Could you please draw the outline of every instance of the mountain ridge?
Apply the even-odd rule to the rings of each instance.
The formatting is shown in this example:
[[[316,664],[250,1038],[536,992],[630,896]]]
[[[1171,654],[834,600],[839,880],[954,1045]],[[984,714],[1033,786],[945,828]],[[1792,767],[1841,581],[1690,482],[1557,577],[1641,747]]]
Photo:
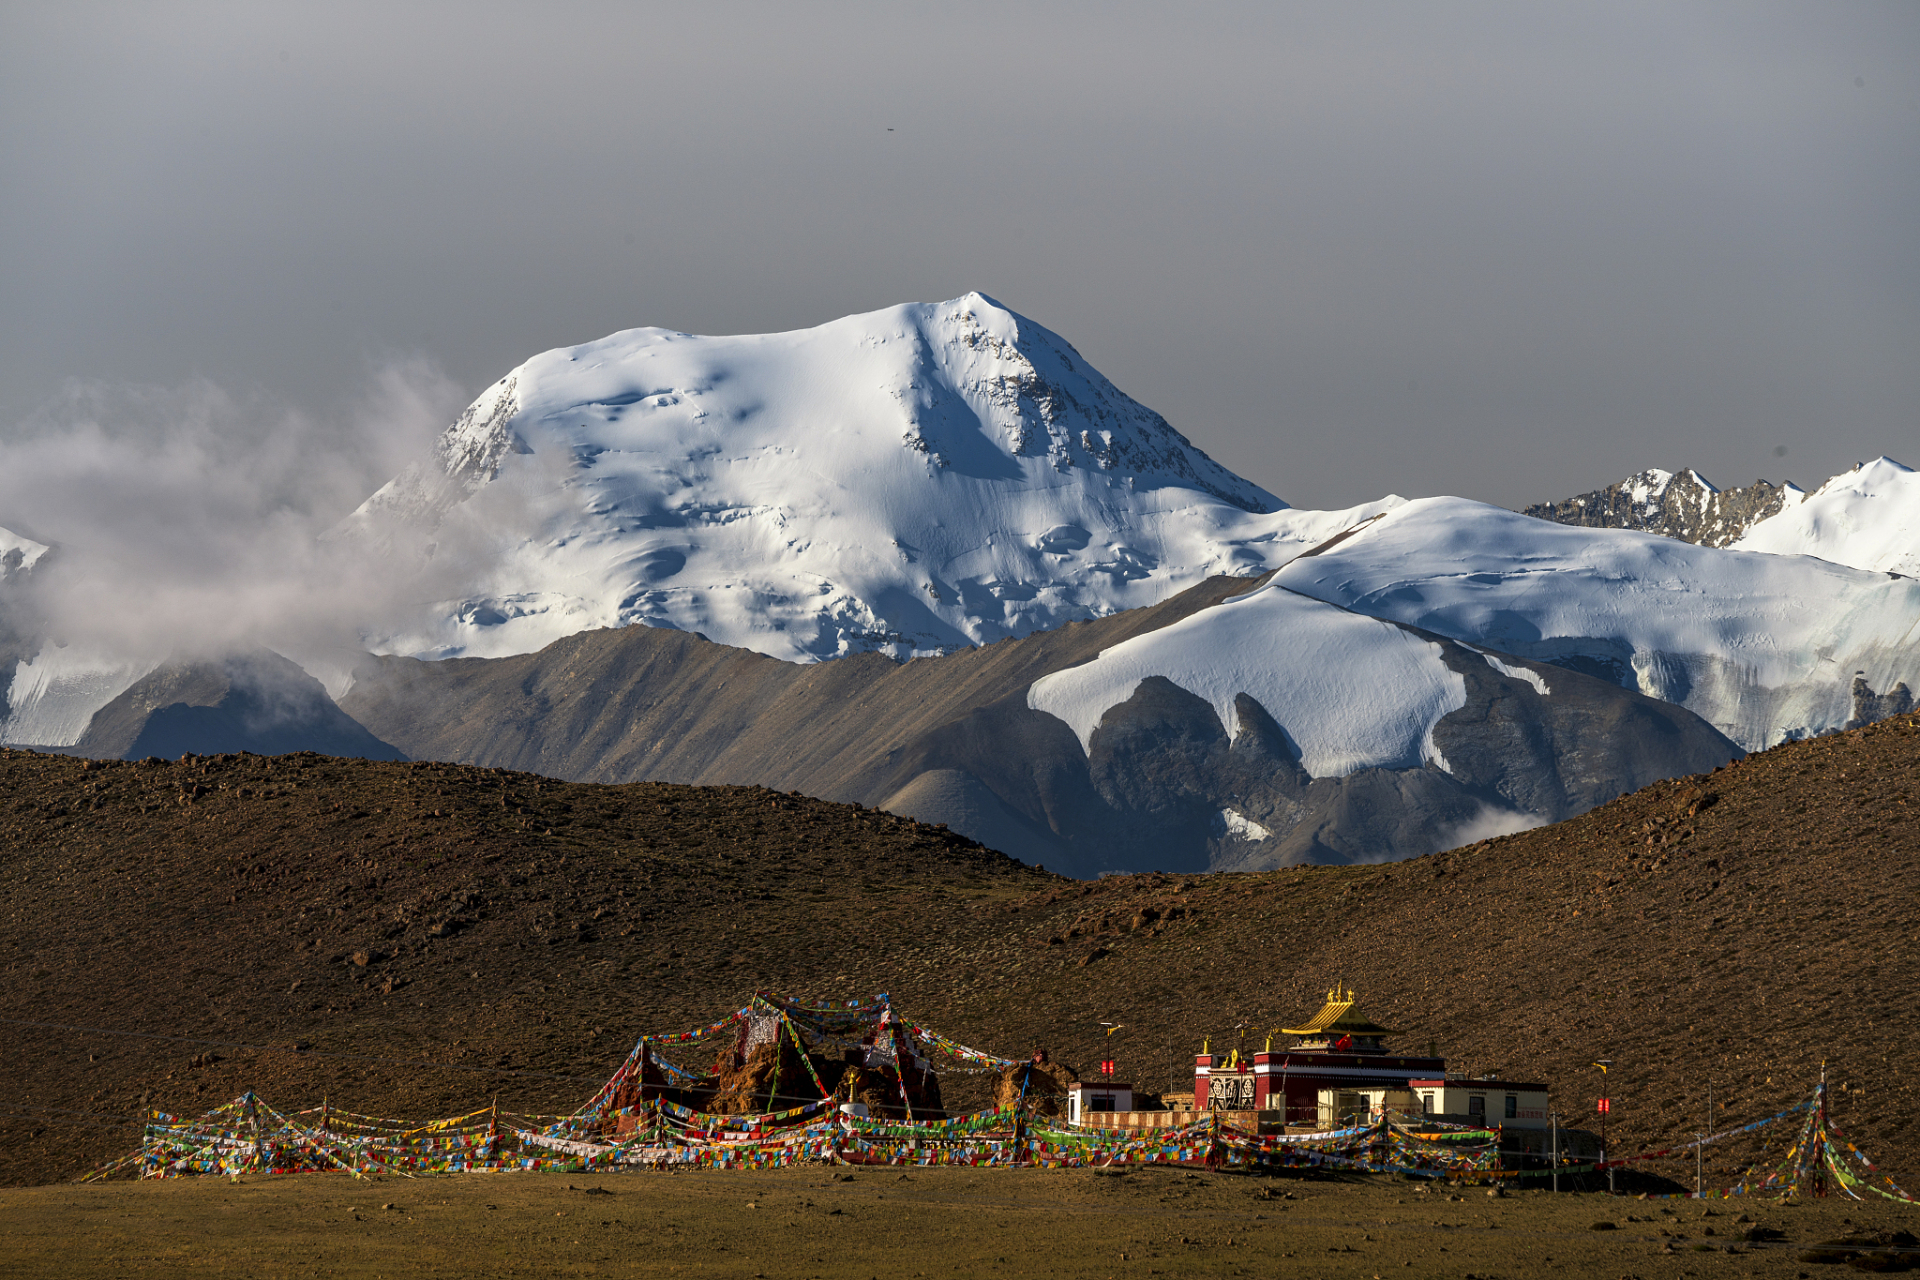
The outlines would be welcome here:
[[[1302,599],[1300,608],[1400,638],[1461,688],[1459,703],[1428,728],[1446,767],[1413,759],[1312,777],[1295,739],[1321,741],[1328,698],[1266,707],[1243,690],[1231,693],[1226,718],[1184,686],[1157,677],[1125,681],[1089,737],[1034,701],[1031,689],[1223,611],[1257,606],[1261,580],[1217,578],[1158,605],[946,656],[895,664],[874,654],[800,666],[670,631],[631,628],[573,636],[531,656],[433,661],[388,657],[365,664],[341,707],[406,754],[534,770],[584,780],[764,784],[944,822],[1021,859],[1076,874],[1408,857],[1499,809],[1557,819],[1657,777],[1713,767],[1738,749],[1688,712],[1587,677],[1514,660],[1503,670],[1454,642]],[[1366,673],[1327,672],[1331,697]]]
[[[1857,716],[1852,679],[1861,674],[1875,690],[1920,683],[1920,581],[1807,556],[1705,547],[1651,533],[1561,525],[1463,499],[1433,498],[1402,504],[1315,557],[1295,559],[1275,573],[1274,584],[1353,611],[1448,636],[1458,642],[1585,672],[1693,710],[1747,751],[1789,738],[1831,732]]]
[[[1700,545],[1785,555],[1811,555],[1855,568],[1920,576],[1920,480],[1912,469],[1885,455],[1830,478],[1810,494],[1791,482],[1776,486],[1763,478],[1743,489],[1719,490],[1690,467],[1675,474],[1654,468],[1569,500],[1529,505],[1521,514],[1561,524],[1651,532]]]

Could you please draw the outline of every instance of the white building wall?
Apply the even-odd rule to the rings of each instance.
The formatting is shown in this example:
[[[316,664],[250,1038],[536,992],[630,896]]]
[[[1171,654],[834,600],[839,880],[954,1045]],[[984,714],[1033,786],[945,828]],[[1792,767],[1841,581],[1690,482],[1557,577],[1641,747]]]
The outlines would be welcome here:
[[[1133,1111],[1134,1107],[1133,1091],[1130,1085],[1098,1085],[1085,1082],[1078,1082],[1068,1087],[1068,1123],[1083,1124],[1083,1115],[1089,1112]]]
[[[1544,1089],[1499,1081],[1449,1079],[1443,1082],[1415,1081],[1413,1087],[1418,1112],[1454,1121],[1467,1120],[1471,1122],[1520,1128],[1549,1128],[1549,1093]]]

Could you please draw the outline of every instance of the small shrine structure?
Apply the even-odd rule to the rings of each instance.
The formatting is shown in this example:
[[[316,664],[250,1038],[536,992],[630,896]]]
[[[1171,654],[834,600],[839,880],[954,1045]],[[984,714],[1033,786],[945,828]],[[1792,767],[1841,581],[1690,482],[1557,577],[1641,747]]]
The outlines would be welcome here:
[[[1276,1028],[1268,1036],[1265,1049],[1246,1058],[1236,1050],[1220,1056],[1204,1050],[1195,1060],[1195,1109],[1273,1113],[1282,1126],[1330,1128],[1343,1116],[1363,1111],[1377,1116],[1382,1110],[1415,1111],[1414,1079],[1446,1079],[1445,1058],[1395,1053],[1385,1043],[1397,1033],[1373,1022],[1357,1009],[1357,997],[1349,988],[1331,988],[1321,1009],[1297,1028]],[[1291,1048],[1274,1050],[1273,1034],[1301,1037]]]

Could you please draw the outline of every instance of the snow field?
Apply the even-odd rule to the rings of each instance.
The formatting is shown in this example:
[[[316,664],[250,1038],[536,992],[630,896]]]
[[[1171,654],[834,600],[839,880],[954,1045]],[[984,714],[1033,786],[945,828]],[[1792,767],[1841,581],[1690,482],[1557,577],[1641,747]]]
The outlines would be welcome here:
[[[1131,698],[1142,680],[1157,675],[1211,703],[1230,737],[1239,734],[1233,699],[1242,692],[1259,702],[1299,747],[1301,766],[1314,777],[1338,777],[1365,767],[1414,767],[1435,756],[1428,735],[1441,716],[1466,705],[1465,680],[1442,663],[1439,646],[1396,626],[1333,607],[1271,584],[1258,590],[1102,652],[1095,661],[1041,678],[1029,689],[1028,706],[1066,721],[1089,751],[1094,730],[1107,710]]]
[[[1842,565],[1920,577],[1920,473],[1884,456],[1833,478],[1814,493],[1754,526],[1732,546],[1734,550],[1813,556]]]
[[[1920,583],[1813,558],[1713,549],[1646,533],[1557,525],[1460,498],[1409,501],[1323,554],[1289,563],[1273,581],[1308,596],[1522,657],[1599,669],[1611,663],[1621,678],[1649,695],[1686,705],[1750,751],[1792,736],[1838,728],[1852,713],[1846,690],[1858,670],[1882,691],[1898,680],[1920,683]]]

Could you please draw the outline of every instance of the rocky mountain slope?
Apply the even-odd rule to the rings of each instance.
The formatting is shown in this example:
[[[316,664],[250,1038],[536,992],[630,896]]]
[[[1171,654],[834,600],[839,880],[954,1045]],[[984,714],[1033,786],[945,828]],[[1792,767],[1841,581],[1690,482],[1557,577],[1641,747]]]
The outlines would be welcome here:
[[[524,773],[431,765],[233,757],[144,765],[0,752],[0,783],[11,804],[0,832],[0,1068],[11,1087],[0,1121],[0,1176],[12,1182],[58,1179],[130,1146],[142,1104],[190,1112],[254,1085],[276,1101],[427,1118],[486,1104],[541,1111],[575,1104],[614,1068],[636,1036],[708,1022],[763,986],[820,999],[889,991],[900,1008],[965,1042],[1014,1054],[1042,1045],[1083,1068],[1109,1055],[1135,1083],[1157,1090],[1186,1079],[1199,1044],[1256,1046],[1267,1027],[1294,1024],[1336,980],[1358,987],[1366,1011],[1414,1047],[1435,1043],[1456,1068],[1548,1081],[1563,1115],[1591,1116],[1596,1057],[1608,1057],[1618,1147],[1664,1146],[1696,1131],[1708,1084],[1725,1121],[1763,1117],[1801,1098],[1826,1062],[1839,1123],[1903,1185],[1920,1180],[1920,1088],[1904,1065],[1915,1057],[1920,841],[1908,816],[1920,777],[1920,725],[1908,716],[1813,741],[1789,743],[1711,772],[1652,786],[1562,823],[1403,864],[1198,876],[1119,876],[1081,884],[1018,866],[941,831],[873,812],[755,789],[559,784]],[[1714,1169],[1751,1154],[1716,1147]]]
[[[1246,579],[1209,581],[1157,606],[903,666],[873,654],[803,667],[652,627],[590,632],[518,658],[429,661],[388,657],[363,669],[343,708],[409,755],[519,768],[582,780],[759,783],[943,822],[1000,850],[1072,875],[1381,860],[1432,852],[1490,826],[1518,826],[1565,817],[1659,778],[1714,767],[1738,749],[1691,714],[1590,677],[1483,653]],[[1197,661],[1213,678],[1131,657],[1141,648]]]
[[[1719,490],[1690,467],[1674,474],[1655,467],[1607,486],[1563,501],[1535,504],[1524,508],[1524,515],[1573,526],[1639,530],[1705,546],[1726,547],[1741,539],[1755,525],[1806,499],[1804,491],[1791,484],[1776,486],[1762,478],[1746,488]]]
[[[380,760],[405,759],[399,751],[378,739],[336,706],[319,682],[289,660],[265,650],[213,662],[169,663],[144,676],[95,715],[73,752],[87,757],[129,759],[241,751],[269,756],[311,749],[332,755]]]

